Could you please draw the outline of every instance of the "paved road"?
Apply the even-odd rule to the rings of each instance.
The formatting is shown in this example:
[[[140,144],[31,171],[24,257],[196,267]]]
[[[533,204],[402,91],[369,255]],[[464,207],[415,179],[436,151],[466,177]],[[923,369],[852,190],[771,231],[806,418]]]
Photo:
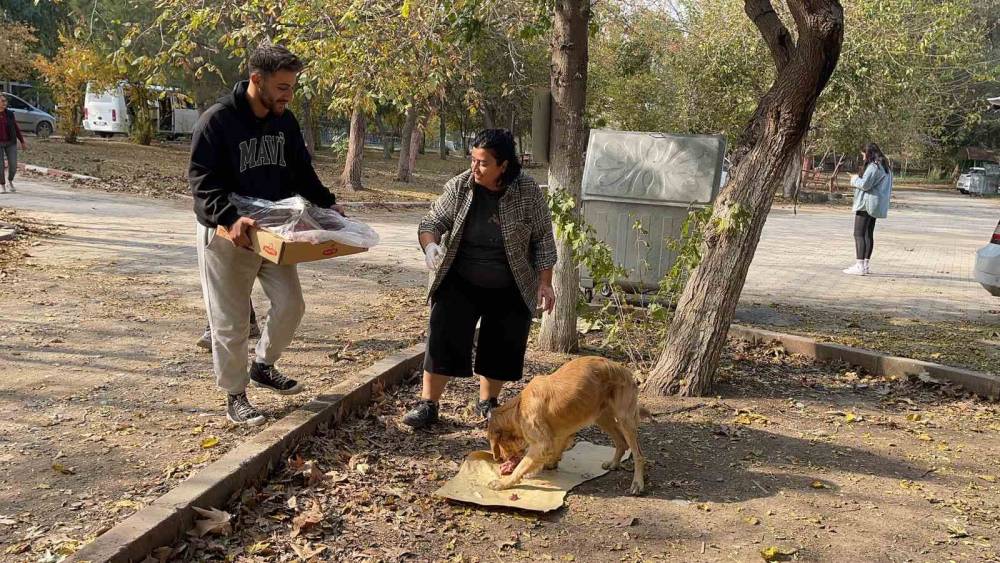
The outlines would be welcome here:
[[[864,310],[895,316],[949,320],[968,319],[994,314],[1000,307],[1000,299],[991,296],[972,278],[975,250],[987,243],[1000,217],[1000,200],[975,199],[956,193],[897,190],[888,219],[877,221],[871,277],[858,277],[843,275],[840,271],[854,262],[853,215],[849,209],[808,208],[793,216],[791,209],[774,209],[766,224],[758,250],[750,270],[742,298],[743,303],[788,304],[845,311]]]
[[[946,193],[898,191],[888,219],[877,222],[875,254],[872,261],[873,277],[844,276],[840,270],[853,263],[853,217],[848,208],[806,208],[793,215],[790,209],[775,208],[769,218],[743,292],[743,306],[785,304],[844,311],[868,310],[895,316],[935,319],[974,318],[995,313],[1000,307],[1000,300],[989,295],[971,278],[975,250],[986,242],[1000,218],[1000,202]],[[194,286],[193,219],[188,202],[150,200],[73,189],[44,180],[21,180],[19,194],[0,196],[0,205],[14,207],[72,227],[73,236],[67,242],[74,253],[115,255],[120,267],[133,263],[138,272],[148,268],[149,249],[156,249],[161,268],[176,268]],[[414,248],[414,234],[420,211],[362,214],[382,234],[382,245],[368,253],[306,268],[340,268],[359,262],[404,268],[398,282],[423,283],[422,257]],[[146,232],[136,230],[145,220]]]

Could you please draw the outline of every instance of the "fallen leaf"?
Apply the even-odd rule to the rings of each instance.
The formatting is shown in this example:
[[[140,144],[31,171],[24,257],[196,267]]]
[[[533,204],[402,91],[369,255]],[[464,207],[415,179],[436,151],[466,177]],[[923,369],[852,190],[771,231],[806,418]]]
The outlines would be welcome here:
[[[265,542],[256,542],[246,548],[245,553],[250,556],[263,555],[268,555],[271,551],[269,543]]]
[[[846,412],[844,418],[846,423],[852,423],[863,419],[861,417],[852,412]]]
[[[993,483],[997,481],[996,477],[992,475],[978,475],[979,478],[985,481]]]
[[[204,517],[204,519],[196,520],[192,536],[202,537],[210,533],[218,535],[227,535],[233,531],[230,523],[231,515],[224,511],[213,508],[209,509],[205,509],[197,507],[192,507],[198,514]]]
[[[925,433],[922,433],[917,436],[918,440],[925,441],[933,441],[933,438],[929,435]]]
[[[302,547],[292,544],[292,548],[301,559],[305,561],[308,561],[317,556],[327,549],[327,546],[321,546],[314,549],[307,546]]]
[[[202,440],[200,444],[202,449],[207,449],[212,448],[218,445],[220,441],[218,437],[212,436]]]
[[[816,489],[828,489],[831,487],[819,480],[815,480],[810,483],[810,487]]]
[[[516,494],[511,494],[509,498],[511,501],[515,501],[519,500],[519,496],[515,493]]]
[[[755,526],[759,525],[761,522],[759,518],[755,517],[748,517],[744,519],[745,522],[750,525]]]
[[[76,472],[74,468],[68,467],[60,463],[53,463],[51,467],[55,472],[65,475],[74,475]]]
[[[204,427],[200,425],[192,429],[191,432],[192,435],[198,435],[204,432]]]
[[[959,526],[955,525],[949,525],[947,530],[949,534],[949,537],[958,539],[959,538],[965,538],[970,536],[965,529]]]
[[[323,520],[324,515],[319,503],[313,501],[309,509],[295,517],[292,522],[292,526],[291,537],[296,537],[305,531],[307,531]]]
[[[760,551],[761,556],[764,560],[769,562],[786,560],[796,553],[797,549],[784,549],[773,546],[770,546]]]

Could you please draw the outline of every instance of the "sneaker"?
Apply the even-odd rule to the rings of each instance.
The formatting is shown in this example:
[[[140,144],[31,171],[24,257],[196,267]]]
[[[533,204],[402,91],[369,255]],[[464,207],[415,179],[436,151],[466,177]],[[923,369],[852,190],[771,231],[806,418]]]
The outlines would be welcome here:
[[[0,184],[0,193],[7,193],[6,185],[4,184]]]
[[[403,423],[415,429],[419,429],[427,427],[437,422],[439,417],[439,406],[436,401],[426,400],[421,400],[414,408],[405,414],[402,420]]]
[[[865,269],[862,264],[858,263],[849,268],[843,270],[843,274],[862,276],[866,275]]]
[[[8,184],[8,192],[11,193],[16,193],[16,190],[13,182],[11,180]]]
[[[254,426],[259,425],[264,423],[266,419],[249,401],[245,393],[235,394],[227,394],[227,418],[232,422],[236,424],[244,424]]]
[[[497,407],[499,403],[497,398],[490,398],[490,399],[479,401],[476,407],[476,411],[483,419],[488,420],[493,409]]]
[[[252,323],[250,327],[249,337],[253,339],[259,339],[261,335],[261,329],[257,323]]]
[[[296,394],[304,390],[304,386],[293,379],[287,378],[274,367],[258,362],[253,362],[250,371],[250,378],[256,385],[273,391],[280,394],[287,395]]]
[[[198,340],[196,343],[197,346],[206,350],[211,351],[212,349],[212,335],[210,329],[206,329],[202,336]]]

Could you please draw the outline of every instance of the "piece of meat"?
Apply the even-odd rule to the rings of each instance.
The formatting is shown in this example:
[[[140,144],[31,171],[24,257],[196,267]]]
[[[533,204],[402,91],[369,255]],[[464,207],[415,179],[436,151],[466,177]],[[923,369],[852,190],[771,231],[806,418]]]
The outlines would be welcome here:
[[[513,459],[510,459],[501,464],[500,468],[500,472],[502,476],[510,475],[514,470],[519,462],[521,458],[517,458]]]

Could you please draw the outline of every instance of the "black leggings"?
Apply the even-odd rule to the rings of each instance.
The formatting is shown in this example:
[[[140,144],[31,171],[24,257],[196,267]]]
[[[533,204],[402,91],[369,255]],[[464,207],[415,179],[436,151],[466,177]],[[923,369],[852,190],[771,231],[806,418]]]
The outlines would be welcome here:
[[[857,211],[856,214],[854,228],[854,235],[856,246],[856,258],[859,260],[866,259],[870,259],[873,251],[874,239],[873,235],[876,221],[876,218],[871,216],[865,211]]]

